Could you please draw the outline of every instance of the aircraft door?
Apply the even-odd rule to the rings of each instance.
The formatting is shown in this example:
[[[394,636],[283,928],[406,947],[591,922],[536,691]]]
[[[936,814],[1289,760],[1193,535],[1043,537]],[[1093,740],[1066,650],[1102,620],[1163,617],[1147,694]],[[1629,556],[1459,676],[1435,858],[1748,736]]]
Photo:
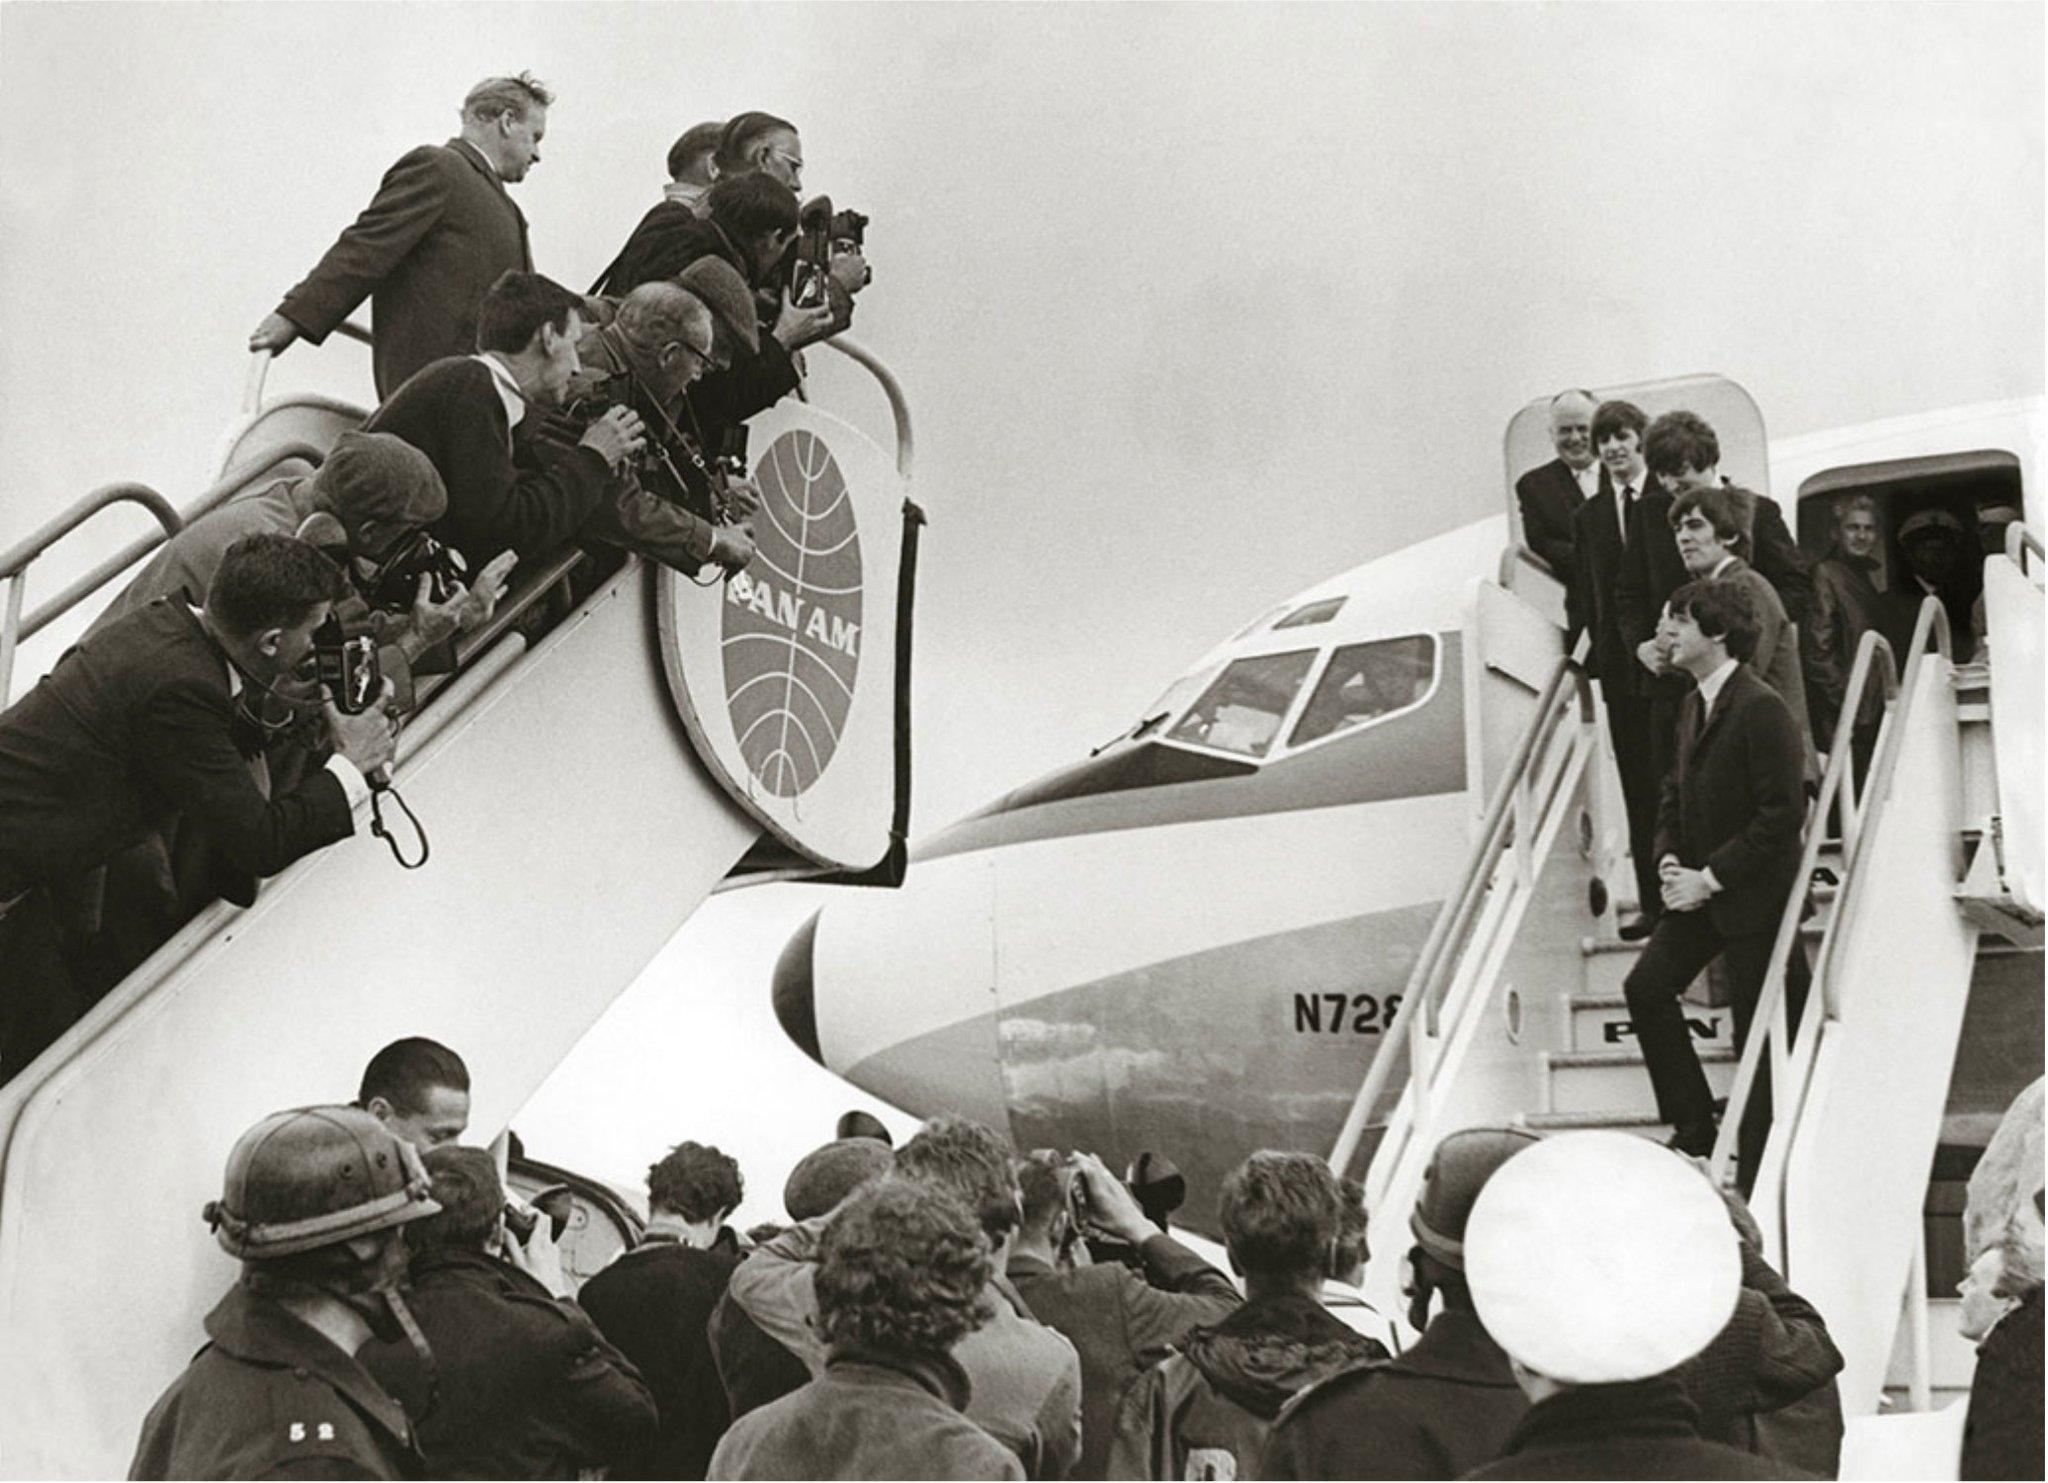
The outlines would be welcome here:
[[[1596,401],[1625,400],[1640,408],[1650,422],[1667,412],[1686,410],[1698,415],[1713,428],[1720,446],[1720,472],[1736,484],[1753,491],[1768,494],[1768,461],[1765,422],[1754,400],[1738,383],[1717,374],[1700,374],[1654,381],[1588,388]],[[1517,492],[1518,481],[1558,459],[1550,434],[1551,392],[1530,401],[1510,418],[1504,438],[1505,500],[1510,532],[1517,549],[1533,554],[1518,570],[1556,576],[1534,555]]]

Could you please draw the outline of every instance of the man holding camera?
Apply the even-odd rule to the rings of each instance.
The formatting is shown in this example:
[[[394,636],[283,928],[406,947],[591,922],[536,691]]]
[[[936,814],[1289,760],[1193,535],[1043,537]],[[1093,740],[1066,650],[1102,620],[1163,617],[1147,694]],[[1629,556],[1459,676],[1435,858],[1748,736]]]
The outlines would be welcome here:
[[[472,568],[485,567],[508,548],[526,560],[551,552],[575,536],[610,490],[612,480],[645,446],[642,418],[625,407],[614,407],[592,420],[565,454],[540,465],[515,462],[514,432],[532,408],[558,408],[579,366],[577,346],[587,324],[596,323],[602,309],[539,274],[507,271],[485,296],[479,315],[478,354],[438,360],[409,379],[365,423],[366,432],[394,434],[427,455],[446,486],[447,508],[429,531],[463,555]]]
[[[420,533],[447,511],[447,492],[431,461],[417,449],[390,434],[350,432],[342,435],[310,477],[288,478],[208,512],[173,535],[86,631],[91,637],[123,615],[163,596],[201,602],[226,550],[245,535],[261,532],[300,537],[325,551],[350,578],[351,588],[336,605],[346,627],[368,626],[378,635],[381,672],[393,681],[395,709],[413,708],[413,676],[452,670],[451,638],[489,622],[517,556],[505,552],[467,586],[451,568],[444,580],[419,568]]]
[[[1082,1388],[1081,1454],[1071,1478],[1104,1479],[1119,1396],[1129,1382],[1197,1325],[1215,1324],[1240,1305],[1241,1297],[1229,1278],[1160,1230],[1145,1214],[1132,1192],[1093,1154],[1077,1152],[1064,1162],[1051,1152],[1031,1156],[1018,1166],[1023,1215],[1007,1265],[1007,1275],[1039,1321],[1068,1337],[1080,1356]],[[1089,1230],[1136,1249],[1142,1261],[1142,1274],[1120,1261],[1075,1264]]]
[[[549,1222],[537,1219],[523,1239],[509,1230],[507,1198],[491,1154],[483,1149],[446,1143],[421,1155],[439,1212],[408,1227],[408,1301],[433,1357],[432,1374],[423,1373],[414,1345],[376,1340],[359,1351],[360,1364],[417,1417],[419,1445],[431,1478],[565,1478],[614,1465],[651,1444],[657,1426],[656,1405],[635,1368],[611,1346],[577,1305],[561,1295],[565,1288]]]
[[[693,576],[707,562],[735,572],[750,562],[756,549],[746,520],[760,504],[753,482],[714,463],[686,426],[694,421],[685,394],[715,362],[713,315],[699,297],[672,283],[652,282],[635,287],[617,307],[611,324],[590,327],[577,346],[580,369],[563,414],[546,420],[537,437],[566,443],[592,414],[615,406],[632,410],[646,430],[646,452],[622,471],[611,499],[600,503],[580,531],[583,538],[632,550]]]
[[[242,539],[225,552],[200,611],[177,599],[162,599],[119,619],[66,653],[40,683],[0,717],[0,1079],[18,1072],[91,1005],[72,969],[76,948],[74,883],[149,832],[186,818],[205,829],[222,870],[215,884],[233,900],[253,900],[254,879],[276,874],[301,856],[354,832],[353,809],[370,791],[365,779],[394,760],[392,724],[380,705],[346,715],[309,683],[315,637],[342,591],[342,574],[316,549],[292,537],[259,533]],[[273,727],[255,707],[260,698],[280,703],[293,724],[323,722],[331,756],[290,790],[270,797],[249,768]]]

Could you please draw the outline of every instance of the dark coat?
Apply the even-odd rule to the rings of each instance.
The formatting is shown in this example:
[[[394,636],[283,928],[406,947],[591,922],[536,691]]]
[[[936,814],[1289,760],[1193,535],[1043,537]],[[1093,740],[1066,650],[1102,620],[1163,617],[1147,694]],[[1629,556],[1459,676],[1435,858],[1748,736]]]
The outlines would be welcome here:
[[[1672,854],[1688,869],[1710,869],[1722,888],[1705,906],[1716,929],[1725,937],[1773,930],[1798,867],[1805,809],[1802,737],[1784,701],[1745,665],[1737,665],[1717,697],[1703,735],[1697,735],[1701,703],[1697,691],[1688,697],[1679,715],[1674,766],[1663,785],[1653,857],[1659,861]]]
[[[1637,659],[1623,623],[1617,588],[1626,554],[1615,506],[1618,496],[1604,467],[1598,493],[1577,505],[1571,516],[1571,548],[1574,562],[1570,582],[1572,627],[1590,631],[1589,673],[1601,679],[1610,695],[1621,689],[1633,694],[1642,690],[1649,678]],[[1654,484],[1652,477],[1645,474],[1646,487]]]
[[[1626,555],[1615,581],[1614,596],[1621,634],[1630,652],[1654,635],[1662,609],[1674,591],[1691,579],[1678,552],[1669,519],[1673,496],[1662,486],[1654,483],[1632,510]],[[1802,622],[1812,589],[1806,561],[1791,537],[1779,507],[1773,499],[1729,485],[1739,510],[1745,512],[1751,551],[1749,562],[1776,590],[1792,623]],[[1640,690],[1651,694],[1660,682],[1636,662]]]
[[[1808,707],[1817,746],[1831,748],[1857,649],[1865,633],[1876,629],[1892,647],[1895,659],[1902,665],[1914,615],[1895,593],[1878,590],[1872,577],[1878,567],[1875,559],[1851,557],[1837,545],[1813,567],[1813,588],[1807,622],[1801,629]],[[1868,684],[1856,720],[1857,728],[1876,727],[1884,707],[1882,686]]]
[[[2031,1479],[2044,1477],[2043,1289],[2037,1286],[1991,1330],[1979,1348],[1962,1445],[1960,1477],[1964,1479]]]
[[[1293,1296],[1246,1303],[1214,1326],[1192,1330],[1181,1349],[1131,1382],[1118,1409],[1107,1474],[1118,1479],[1170,1479],[1250,1476],[1276,1415],[1295,1393],[1336,1370],[1366,1359],[1386,1359],[1386,1350],[1375,1341],[1356,1334],[1309,1297]]]
[[[148,1413],[130,1469],[131,1479],[254,1479],[258,1478],[393,1479],[429,1476],[413,1446],[408,1420],[401,1406],[349,1354],[276,1303],[236,1286],[205,1318],[209,1341]]]
[[[1753,657],[1744,663],[1784,700],[1805,741],[1810,759],[1812,750],[1804,681],[1800,661],[1798,633],[1777,591],[1741,557],[1733,557],[1713,580],[1730,583],[1745,591],[1757,623],[1757,640]]]
[[[577,344],[581,371],[572,389],[574,404],[568,412],[526,418],[522,430],[532,423],[531,437],[555,450],[545,457],[560,457],[572,450],[590,411],[612,405],[627,406],[642,415],[648,444],[648,454],[612,482],[608,497],[599,501],[579,533],[581,540],[633,551],[692,576],[709,556],[714,539],[713,471],[701,445],[684,429],[691,416],[682,397],[663,404],[643,377],[634,372],[616,330],[601,326],[588,332]]]
[[[638,1369],[655,1400],[660,1418],[659,1436],[645,1452],[621,1459],[611,1471],[614,1478],[700,1479],[730,1420],[706,1329],[736,1263],[736,1253],[693,1248],[667,1238],[646,1241],[585,1282],[577,1301],[602,1332]]]
[[[449,497],[445,514],[429,528],[436,537],[461,552],[475,572],[508,547],[527,562],[563,546],[585,525],[613,484],[605,459],[589,447],[575,446],[541,464],[515,466],[510,421],[491,369],[473,356],[438,360],[407,381],[365,422],[364,431],[392,433],[424,452],[441,476]]]
[[[665,199],[652,207],[635,227],[617,256],[592,286],[592,291],[620,298],[641,284],[674,277],[700,257],[713,253],[730,263],[751,285],[756,277],[752,261],[723,230],[687,203]]]
[[[1438,1313],[1415,1345],[1391,1361],[1354,1364],[1303,1390],[1283,1409],[1269,1437],[1256,1476],[1271,1479],[1454,1479],[1497,1457],[1529,1405],[1503,1353],[1470,1310],[1446,1308]]]
[[[702,256],[717,256],[734,267],[749,284],[759,289],[762,281],[748,255],[716,224],[684,203],[664,200],[649,211],[593,288],[620,297],[642,283],[673,278]],[[736,345],[730,367],[704,375],[688,390],[686,427],[712,455],[720,452],[727,432],[797,388],[802,374],[790,353],[769,331],[774,315],[764,314],[758,350],[751,353]]]
[[[52,671],[0,717],[0,901],[29,886],[67,881],[183,816],[203,825],[223,866],[222,892],[246,905],[256,878],[273,875],[307,853],[353,833],[353,814],[340,780],[318,768],[289,792],[266,799],[239,750],[227,660],[188,606],[166,598],[129,614],[67,652]]]
[[[1026,1476],[1015,1454],[962,1415],[970,1387],[965,1371],[950,1356],[898,1354],[848,1348],[832,1353],[822,1374],[797,1391],[739,1419],[718,1446],[707,1476],[716,1479],[791,1479],[795,1478],[1017,1480]]]
[[[423,146],[410,151],[388,170],[371,202],[301,283],[287,294],[277,310],[317,345],[366,297],[371,297],[374,376],[379,399],[391,394],[419,369],[440,358],[475,352],[479,309],[487,290],[505,270],[532,270],[526,223],[495,170],[472,145],[456,138],[441,146]]]
[[[1549,565],[1560,581],[1569,582],[1575,566],[1575,512],[1586,500],[1574,475],[1562,458],[1556,458],[1522,474],[1516,481],[1515,488],[1525,545]]]
[[[1501,1458],[1466,1475],[1475,1479],[1803,1479],[1817,1476],[1701,1438],[1696,1415],[1677,1380],[1668,1375],[1630,1383],[1573,1387],[1533,1404],[1508,1440]]]
[[[1082,1394],[1081,1457],[1069,1476],[1081,1479],[1103,1478],[1119,1399],[1131,1379],[1157,1361],[1198,1325],[1218,1322],[1240,1305],[1242,1298],[1229,1278],[1163,1233],[1142,1242],[1143,1276],[1119,1261],[1059,1270],[1032,1256],[1012,1257],[1007,1274],[1037,1320],[1069,1338],[1080,1357]]]
[[[409,1306],[435,1357],[434,1403],[421,1414],[428,1391],[410,1344],[373,1341],[360,1352],[363,1366],[418,1416],[419,1444],[433,1476],[444,1478],[575,1478],[580,1471],[610,1465],[651,1445],[658,1425],[655,1403],[633,1366],[614,1349],[574,1303],[553,1298],[534,1278],[479,1251],[440,1249],[416,1253],[410,1264]]]
[[[728,1291],[719,1298],[709,1323],[708,1337],[729,1417],[735,1419],[801,1388],[811,1377],[806,1362],[761,1328]]]
[[[1782,1459],[1800,1466],[1824,1463],[1816,1470],[1832,1476],[1838,1463],[1841,1428],[1839,1401],[1830,1384],[1844,1364],[1819,1312],[1786,1284],[1748,1240],[1742,1241],[1742,1284],[1734,1314],[1715,1341],[1676,1372],[1698,1415],[1702,1437],[1764,1455],[1781,1456],[1772,1437],[1759,1430],[1759,1418],[1825,1391],[1815,1402],[1819,1422],[1826,1423],[1827,1402],[1833,1401],[1833,1426],[1819,1428],[1830,1436],[1833,1444],[1804,1448],[1804,1455]],[[1803,1442],[1815,1427],[1800,1427]]]

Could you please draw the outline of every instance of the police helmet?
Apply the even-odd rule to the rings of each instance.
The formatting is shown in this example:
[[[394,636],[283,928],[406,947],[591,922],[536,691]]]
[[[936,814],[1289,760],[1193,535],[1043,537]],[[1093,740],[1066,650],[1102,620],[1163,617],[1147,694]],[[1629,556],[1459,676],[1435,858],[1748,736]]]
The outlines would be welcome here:
[[[1438,1144],[1423,1175],[1423,1186],[1411,1216],[1411,1228],[1421,1249],[1444,1266],[1457,1271],[1464,1270],[1463,1242],[1467,1220],[1485,1182],[1510,1158],[1540,1141],[1534,1134],[1514,1128],[1473,1128],[1451,1133]]]
[[[222,1197],[207,1204],[203,1213],[224,1251],[247,1262],[261,1262],[341,1244],[438,1213],[441,1207],[430,1197],[430,1182],[415,1150],[365,1110],[346,1106],[319,1106],[278,1112],[261,1120],[238,1140],[228,1159]]]

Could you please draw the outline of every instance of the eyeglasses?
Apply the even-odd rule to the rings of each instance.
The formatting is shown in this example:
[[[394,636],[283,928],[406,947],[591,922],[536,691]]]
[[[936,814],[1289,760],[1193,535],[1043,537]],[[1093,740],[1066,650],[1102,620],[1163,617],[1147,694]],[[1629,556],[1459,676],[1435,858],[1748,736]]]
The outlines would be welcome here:
[[[674,342],[697,358],[707,371],[721,369],[720,365],[711,348],[701,348],[686,341]]]

